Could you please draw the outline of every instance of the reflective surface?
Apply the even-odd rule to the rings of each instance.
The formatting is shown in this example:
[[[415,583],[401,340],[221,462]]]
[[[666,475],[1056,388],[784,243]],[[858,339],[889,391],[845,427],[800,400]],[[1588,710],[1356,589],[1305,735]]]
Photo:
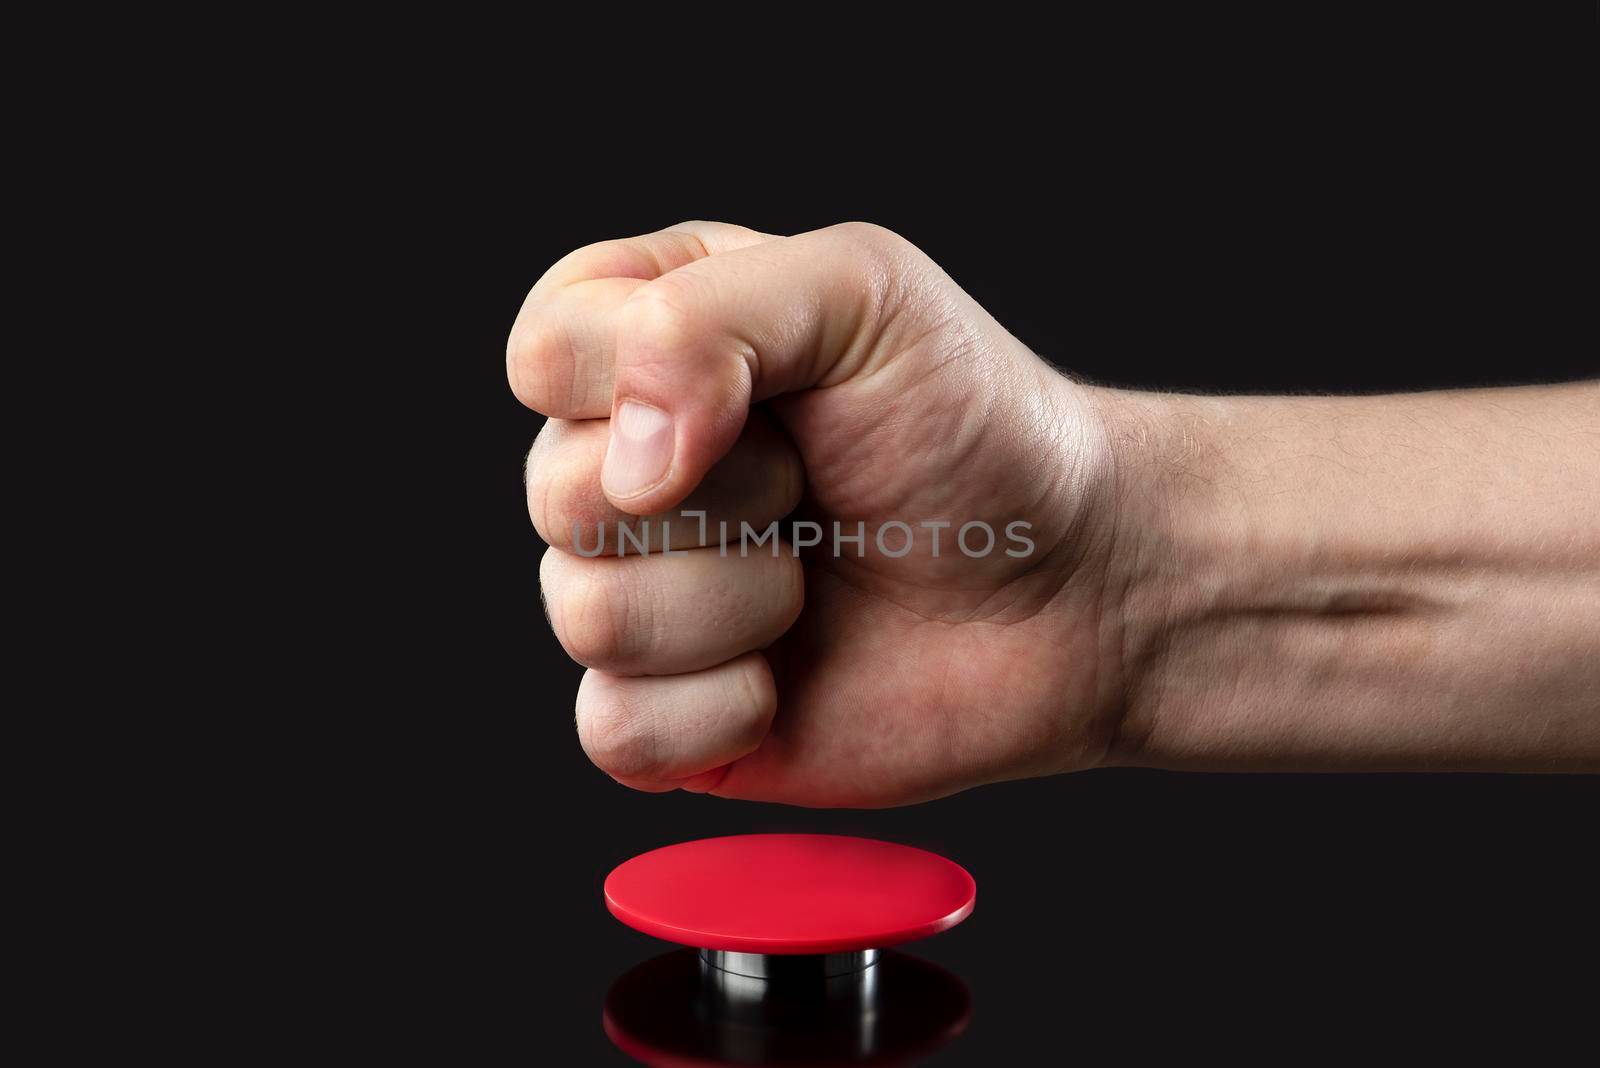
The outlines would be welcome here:
[[[606,998],[602,1020],[605,1033],[622,1052],[650,1065],[841,1065],[906,1063],[928,1055],[962,1034],[972,1017],[972,998],[965,984],[943,968],[905,954],[886,950],[873,965],[819,981],[816,975],[781,975],[768,981],[710,967],[694,949],[681,949],[650,959],[627,972],[613,984]]]
[[[875,949],[852,952],[820,955],[775,955],[701,949],[699,953],[701,960],[713,969],[751,978],[778,980],[788,979],[797,981],[822,979],[849,975],[874,966],[880,960],[880,951]]]

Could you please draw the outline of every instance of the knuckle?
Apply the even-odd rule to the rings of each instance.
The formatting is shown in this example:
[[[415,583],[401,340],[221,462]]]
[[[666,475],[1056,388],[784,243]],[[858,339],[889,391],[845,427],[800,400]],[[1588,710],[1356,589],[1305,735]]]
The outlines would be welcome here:
[[[581,594],[574,599],[565,642],[576,660],[588,667],[604,668],[626,666],[633,647],[627,622],[628,613],[626,596],[617,594],[605,588],[611,584],[593,580],[585,583]]]
[[[574,389],[573,364],[567,333],[553,311],[531,314],[515,328],[507,344],[507,374],[513,393],[526,406],[547,415],[562,415]]]
[[[687,219],[667,228],[667,232],[679,234],[692,238],[700,247],[702,252],[706,252],[704,240],[700,236],[707,231],[728,228],[731,224],[698,218]]]
[[[831,228],[830,232],[853,263],[857,285],[863,297],[863,323],[882,322],[888,308],[903,301],[927,275],[931,261],[912,243],[894,232],[876,224],[861,222],[847,222]]]
[[[580,689],[577,715],[580,743],[592,762],[608,774],[619,779],[651,780],[659,776],[662,768],[662,748],[657,719],[649,709],[630,696],[625,687],[603,684]]]
[[[550,495],[552,487],[551,469],[541,442],[545,438],[542,430],[524,461],[524,480],[526,500],[530,519],[538,535],[549,545],[555,545],[551,538],[550,517]]]
[[[545,279],[556,278],[563,284],[600,277],[623,275],[649,269],[652,265],[647,255],[626,239],[603,239],[580,247],[568,253],[555,263],[545,275]]]
[[[830,232],[855,251],[869,255],[888,257],[902,254],[911,247],[911,243],[892,230],[877,224],[859,221],[850,221],[830,228]]]
[[[558,442],[546,439],[548,435],[554,436],[547,426],[529,454],[525,468],[525,487],[529,515],[536,532],[547,545],[567,550],[575,548],[573,528],[575,524],[585,539],[583,547],[589,550],[600,529],[599,524],[609,516],[609,507],[597,480],[591,472],[574,471],[569,458],[564,459]]]
[[[697,327],[692,298],[685,282],[668,275],[642,286],[629,297],[622,307],[617,326],[617,348],[619,359],[626,353],[671,351],[684,349],[692,343]]]
[[[708,242],[708,238],[738,232],[746,232],[746,228],[729,223],[703,219],[688,219],[669,227],[665,232],[673,235],[688,244],[688,250],[695,259],[703,259],[712,255],[716,242],[712,241]]]
[[[572,659],[587,667],[603,670],[627,669],[635,661],[640,651],[642,629],[636,622],[635,597],[629,582],[621,581],[602,562],[566,560],[560,565],[556,581],[546,580],[546,597],[553,627],[559,640]]]

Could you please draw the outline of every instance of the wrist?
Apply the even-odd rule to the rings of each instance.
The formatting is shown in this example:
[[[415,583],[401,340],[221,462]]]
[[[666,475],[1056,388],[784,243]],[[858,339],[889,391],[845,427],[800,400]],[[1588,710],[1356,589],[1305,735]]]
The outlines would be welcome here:
[[[1059,538],[1043,566],[1056,592],[1052,602],[1061,638],[1056,652],[1062,657],[1064,707],[1056,714],[1064,722],[1088,727],[1072,731],[1052,772],[1136,763],[1146,709],[1133,707],[1139,669],[1160,628],[1164,568],[1152,569],[1152,513],[1165,507],[1152,497],[1158,487],[1146,484],[1155,449],[1154,434],[1165,424],[1156,397],[1082,385],[1047,369],[1047,389],[1055,453],[1048,467],[1058,474],[1050,496]]]
[[[1102,542],[1102,661],[1115,725],[1100,766],[1137,766],[1163,763],[1161,755],[1152,751],[1152,740],[1181,734],[1189,701],[1172,687],[1166,673],[1173,650],[1190,636],[1187,621],[1206,617],[1219,601],[1234,594],[1229,561],[1248,554],[1223,489],[1227,464],[1216,433],[1238,417],[1234,400],[1092,388],[1083,390],[1103,439]]]

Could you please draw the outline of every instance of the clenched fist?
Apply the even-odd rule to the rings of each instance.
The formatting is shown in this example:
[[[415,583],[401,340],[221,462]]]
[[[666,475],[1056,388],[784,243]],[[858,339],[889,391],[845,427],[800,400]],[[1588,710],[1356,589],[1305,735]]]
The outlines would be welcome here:
[[[577,695],[578,738],[595,763],[625,785],[819,806],[881,806],[928,799],[984,782],[1117,763],[1189,768],[1597,770],[1600,758],[1600,481],[1594,478],[1600,392],[1594,385],[1357,398],[1182,398],[1090,388],[1063,378],[1020,344],[908,241],[858,223],[782,238],[724,224],[687,223],[655,234],[585,247],[555,264],[530,292],[507,345],[510,383],[524,404],[550,417],[527,459],[528,509],[549,550],[540,569],[548,614],[563,647],[589,669]]]
[[[578,734],[591,759],[620,782],[645,790],[682,789],[808,805],[883,806],[939,796],[980,782],[1088,766],[1104,757],[1120,716],[1119,680],[1106,646],[1118,639],[1105,606],[1108,483],[1105,431],[1083,392],[1028,351],[911,244],[882,228],[852,223],[783,239],[732,225],[689,223],[647,236],[592,245],[561,259],[532,289],[507,347],[510,382],[524,404],[550,417],[527,460],[529,513],[549,549],[541,569],[548,616],[567,652],[589,668],[577,697]],[[782,546],[740,538],[781,518]]]

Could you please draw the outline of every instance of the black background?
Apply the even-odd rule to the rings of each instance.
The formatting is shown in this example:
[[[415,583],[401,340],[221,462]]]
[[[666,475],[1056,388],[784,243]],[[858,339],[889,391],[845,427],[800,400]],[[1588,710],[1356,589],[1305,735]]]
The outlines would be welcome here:
[[[555,1063],[622,1063],[600,1031],[600,1002],[613,979],[666,946],[622,927],[604,911],[599,887],[610,867],[650,847],[711,835],[780,829],[855,833],[921,845],[957,859],[980,883],[978,910],[965,925],[912,949],[963,977],[975,1001],[973,1024],[935,1063],[1019,1064],[1112,1035],[1131,1049],[1162,1036],[1223,1053],[1294,1022],[1297,1043],[1333,1044],[1356,1023],[1395,1020],[1459,1035],[1577,944],[1593,910],[1561,906],[1593,844],[1593,780],[1510,776],[1229,776],[1116,770],[993,786],[897,811],[818,811],[623,789],[587,763],[572,728],[579,667],[566,660],[541,614],[536,568],[543,548],[526,518],[519,469],[541,419],[518,405],[503,381],[504,338],[526,289],[564,252],[593,241],[706,217],[788,234],[856,218],[887,225],[920,246],[1036,353],[1092,381],[1138,388],[1353,392],[1561,380],[1595,374],[1593,62],[1548,43],[1529,54],[1488,28],[1468,47],[1419,34],[1396,45],[1375,29],[1328,49],[1236,55],[1160,77],[1153,61],[992,84],[998,94],[933,97],[897,78],[855,82],[841,99],[698,111],[707,90],[631,87],[625,105],[539,99],[483,147],[438,115],[392,160],[396,173],[427,163],[440,178],[351,194],[388,205],[369,244],[408,276],[377,298],[384,368],[374,374],[373,403],[405,429],[402,440],[368,440],[372,465],[404,473],[377,506],[402,550],[386,599],[395,636],[376,666],[397,696],[374,713],[366,757],[386,786],[357,802],[349,843],[390,832],[413,847],[401,876],[439,898],[395,955],[431,946],[453,961],[443,981],[474,993],[463,1050],[490,1034]],[[945,82],[971,73],[941,63]]]

